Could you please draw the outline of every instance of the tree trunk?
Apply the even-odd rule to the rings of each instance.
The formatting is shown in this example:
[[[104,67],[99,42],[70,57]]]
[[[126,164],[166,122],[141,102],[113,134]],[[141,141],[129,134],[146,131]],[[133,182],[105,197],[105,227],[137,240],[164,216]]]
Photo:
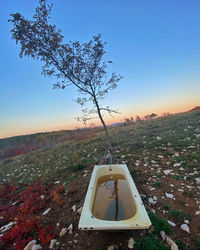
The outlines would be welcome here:
[[[110,152],[111,154],[112,152],[112,148],[109,135],[108,132],[107,127],[105,123],[101,114],[101,112],[97,101],[95,97],[94,96],[94,101],[97,108],[97,111],[102,124],[105,132],[107,142],[108,148],[108,149]]]

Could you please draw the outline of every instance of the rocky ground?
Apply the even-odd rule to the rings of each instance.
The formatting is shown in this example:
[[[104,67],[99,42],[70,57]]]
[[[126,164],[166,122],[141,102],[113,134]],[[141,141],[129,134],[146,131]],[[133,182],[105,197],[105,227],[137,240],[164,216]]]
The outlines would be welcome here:
[[[135,230],[115,232],[97,231],[80,231],[77,226],[92,171],[94,164],[98,164],[100,157],[105,153],[103,134],[99,134],[95,137],[77,142],[73,144],[60,144],[49,150],[40,150],[2,161],[1,166],[2,181],[8,180],[9,186],[1,186],[0,195],[1,204],[0,208],[1,238],[2,249],[23,249],[30,241],[35,240],[35,248],[30,247],[29,249],[39,249],[39,245],[44,249],[49,249],[50,244],[55,249],[129,249],[147,249],[151,250],[162,249],[200,249],[200,111],[195,111],[186,113],[165,117],[117,128],[110,129],[114,150],[114,162],[127,164],[153,225],[149,230]],[[25,219],[30,225],[23,224]],[[166,239],[167,234],[170,238]]]

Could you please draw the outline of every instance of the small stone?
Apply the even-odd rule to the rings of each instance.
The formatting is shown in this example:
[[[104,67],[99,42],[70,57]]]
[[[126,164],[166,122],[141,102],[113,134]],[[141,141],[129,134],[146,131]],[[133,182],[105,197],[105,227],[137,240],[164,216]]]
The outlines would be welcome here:
[[[181,165],[181,163],[175,163],[174,162],[173,167],[180,167]]]
[[[52,208],[48,208],[48,209],[44,211],[42,215],[46,215],[50,210]]]
[[[128,247],[129,249],[133,249],[134,247],[135,242],[133,238],[131,237],[128,242]]]
[[[108,250],[114,250],[115,246],[114,248],[114,245],[110,245],[109,247],[108,245]]]
[[[196,215],[200,215],[200,211],[198,211],[194,214]]]
[[[62,228],[62,229],[59,235],[61,237],[67,232],[67,228]]]
[[[72,234],[73,226],[71,223],[69,227],[68,226],[69,234]]]
[[[183,224],[180,226],[181,230],[182,230],[188,233],[190,233],[190,230],[187,224]]]
[[[200,183],[200,178],[198,177],[199,178],[195,178],[195,180],[199,185]]]
[[[42,249],[41,245],[37,244],[38,245],[34,245],[31,250],[35,250]]]
[[[42,195],[39,197],[43,200],[44,199],[44,195]]]
[[[81,216],[82,210],[82,208],[84,207],[80,207],[77,211]]]
[[[171,170],[165,170],[163,171],[165,175],[167,175],[171,173],[173,171]]]
[[[166,197],[171,199],[175,196],[172,194],[170,194],[166,192],[165,195]]]
[[[169,237],[168,237],[164,231],[161,231],[160,234],[163,241],[163,242],[166,241],[167,245],[171,247],[171,250],[178,250],[179,249],[175,242]]]
[[[177,225],[175,223],[168,220],[167,219],[168,224],[174,227]]]
[[[148,201],[150,204],[154,205],[158,202],[156,201],[155,201],[151,198],[149,198]]]
[[[73,205],[72,208],[73,212],[77,211],[76,210],[76,205]]]
[[[56,226],[59,227],[60,225],[60,223],[57,223]]]
[[[159,200],[158,199],[154,194],[153,199],[155,201]]]
[[[52,239],[49,246],[50,250],[51,248],[52,250],[57,241],[56,239]]]
[[[165,241],[166,237],[166,235],[164,231],[161,231],[160,234],[163,241]]]
[[[175,242],[170,238],[171,237],[166,236],[166,241],[169,247],[170,245],[171,249],[172,250],[178,250],[179,249]]]
[[[54,184],[59,184],[60,182],[61,181],[58,181],[54,182]]]
[[[160,141],[162,138],[162,137],[157,136],[156,139]]]
[[[12,227],[15,223],[16,222],[9,222],[9,223],[1,227],[0,230],[2,232],[6,231]]]
[[[183,171],[186,170],[182,167],[180,167],[179,170]]]
[[[184,191],[183,189],[177,189],[177,191],[181,192],[185,192]]]
[[[32,250],[32,247],[36,244],[36,240],[33,240],[29,242],[24,249],[25,250]]]
[[[189,224],[189,220],[184,220],[184,223]]]

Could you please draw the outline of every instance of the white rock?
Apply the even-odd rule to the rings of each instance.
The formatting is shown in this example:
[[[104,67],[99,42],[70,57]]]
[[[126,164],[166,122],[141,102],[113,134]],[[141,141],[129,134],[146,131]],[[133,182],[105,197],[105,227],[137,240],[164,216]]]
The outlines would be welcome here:
[[[168,224],[174,227],[177,225],[175,223],[168,220],[167,219]]]
[[[198,211],[194,214],[196,215],[200,215],[200,211]]]
[[[166,235],[164,231],[161,231],[160,234],[163,241],[165,241],[166,237]]]
[[[172,194],[170,194],[166,192],[165,195],[166,197],[171,199],[175,196]]]
[[[155,201],[159,200],[158,199],[154,194],[153,199]]]
[[[71,223],[69,227],[68,226],[69,234],[72,234],[73,226]]]
[[[32,250],[32,247],[36,244],[36,240],[33,240],[29,242],[24,249],[25,250]]]
[[[44,199],[44,195],[42,195],[39,197],[43,200]]]
[[[150,197],[148,200],[149,203],[153,205],[154,205],[158,202],[154,200],[152,200],[154,199]]]
[[[42,249],[41,245],[37,244],[38,245],[34,245],[31,250],[35,250]]]
[[[73,212],[77,211],[76,210],[76,205],[73,205],[72,208]]]
[[[2,232],[6,231],[12,227],[14,223],[15,225],[15,222],[14,222],[9,222],[9,223],[1,227],[0,230]]]
[[[163,138],[158,136],[156,138],[157,140],[161,140]]]
[[[170,238],[171,237],[166,236],[166,241],[169,247],[170,245],[171,249],[172,250],[178,250],[179,249],[175,242]]]
[[[52,239],[49,246],[50,250],[51,248],[52,250],[57,241],[56,239]]]
[[[66,235],[67,229],[68,228],[62,228],[62,229],[59,235],[61,238],[65,233]]]
[[[42,215],[46,215],[50,210],[52,208],[48,208],[48,209],[44,211]]]
[[[181,163],[175,163],[174,162],[173,167],[180,167],[181,165]]]
[[[109,247],[108,245],[108,250],[114,250],[115,246],[114,248],[114,245],[110,245]]]
[[[128,247],[129,249],[133,249],[134,247],[135,242],[133,238],[131,237],[128,242]]]
[[[60,225],[60,223],[57,223],[56,226],[59,227]]]
[[[177,189],[177,191],[181,192],[185,192],[184,191],[183,189]]]
[[[189,224],[189,220],[184,220],[184,223]]]
[[[167,245],[171,247],[171,250],[178,250],[178,247],[174,241],[169,237],[168,237],[164,231],[161,231],[160,234],[163,241],[163,242],[166,241]]]
[[[186,170],[182,167],[180,167],[179,170],[183,171]]]
[[[171,170],[165,170],[163,171],[165,175],[167,175],[171,173],[173,171]]]
[[[200,178],[198,177],[199,178],[195,178],[195,180],[199,185],[200,183]]]
[[[59,184],[60,182],[61,181],[58,181],[54,182],[54,184]]]
[[[159,155],[158,154],[158,158],[163,159],[164,157],[165,156]]]
[[[187,224],[183,224],[180,226],[181,230],[182,230],[188,233],[190,233],[190,230]]]

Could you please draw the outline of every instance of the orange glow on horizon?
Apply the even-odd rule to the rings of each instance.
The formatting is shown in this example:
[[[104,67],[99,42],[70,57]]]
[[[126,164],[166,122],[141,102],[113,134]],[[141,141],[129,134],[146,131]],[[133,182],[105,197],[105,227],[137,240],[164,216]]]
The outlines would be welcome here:
[[[3,130],[4,134],[0,135],[0,139],[15,136],[32,134],[39,133],[56,131],[63,130],[72,130],[77,128],[88,127],[101,126],[101,122],[96,119],[97,120],[92,120],[85,125],[82,123],[71,119],[67,121],[64,125],[63,122],[59,124],[59,122],[53,123],[47,125],[43,125],[39,127],[35,127],[34,129],[23,129],[22,127],[17,129],[12,129],[8,131]],[[124,112],[120,114],[116,114],[116,115],[112,117],[108,115],[104,117],[105,122],[108,126],[114,123],[119,123],[124,121],[124,118],[128,118],[132,117],[135,119],[138,114],[141,118],[148,114],[155,113],[159,116],[160,116],[164,113],[170,112],[168,113],[173,114],[185,112],[186,112],[190,110],[196,106],[198,106],[198,104],[191,105],[184,105],[178,104],[180,105],[172,105],[167,108],[162,107],[152,108],[148,107],[145,111],[140,112],[133,109],[133,113],[130,109],[126,112]]]

